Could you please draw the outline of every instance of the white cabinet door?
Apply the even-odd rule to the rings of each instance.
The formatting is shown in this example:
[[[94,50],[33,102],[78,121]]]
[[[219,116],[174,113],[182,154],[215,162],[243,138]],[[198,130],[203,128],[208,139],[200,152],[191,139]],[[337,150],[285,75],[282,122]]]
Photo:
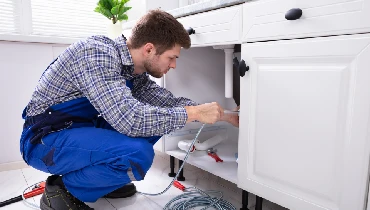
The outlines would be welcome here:
[[[370,0],[283,0],[285,1],[277,0],[258,1],[245,3],[243,7],[243,42],[248,42],[266,40],[271,40],[288,39],[300,37],[312,37],[328,35],[347,34],[366,32],[370,32]],[[302,15],[300,19],[296,20],[286,20],[285,15],[289,10],[294,8],[298,8],[302,10]]]
[[[241,79],[241,108],[238,152],[239,156],[238,177],[238,186],[292,210],[363,210],[366,199],[370,142],[369,136],[370,100],[370,35],[357,35],[243,44],[242,49],[242,57],[251,68]]]

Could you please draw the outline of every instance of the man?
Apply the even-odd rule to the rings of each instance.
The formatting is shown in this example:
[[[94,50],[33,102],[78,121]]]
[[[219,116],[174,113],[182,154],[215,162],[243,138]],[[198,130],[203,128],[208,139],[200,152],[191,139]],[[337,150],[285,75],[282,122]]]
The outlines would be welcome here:
[[[223,115],[223,108],[214,102],[200,105],[189,99],[174,96],[168,91],[149,79],[148,74],[159,79],[176,65],[176,60],[179,56],[181,47],[190,48],[190,39],[186,31],[180,23],[168,13],[158,10],[153,10],[140,19],[132,31],[132,35],[128,41],[122,36],[114,40],[101,36],[94,36],[73,44],[62,53],[43,73],[29,103],[22,114],[25,122],[20,144],[23,159],[31,166],[42,171],[53,174],[46,180],[46,189],[40,201],[40,209],[92,209],[83,202],[95,202],[99,197],[122,198],[134,195],[137,188],[130,182],[142,180],[152,163],[154,156],[153,146],[160,137],[182,127],[188,122],[196,120],[203,123],[214,123],[223,119],[238,127],[238,117]]]

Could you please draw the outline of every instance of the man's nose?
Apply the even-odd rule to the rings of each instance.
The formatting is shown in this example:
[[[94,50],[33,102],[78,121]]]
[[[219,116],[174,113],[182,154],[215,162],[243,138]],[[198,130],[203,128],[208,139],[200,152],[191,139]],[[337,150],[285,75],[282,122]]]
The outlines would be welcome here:
[[[176,67],[176,61],[172,61],[169,66],[170,68],[175,69]]]

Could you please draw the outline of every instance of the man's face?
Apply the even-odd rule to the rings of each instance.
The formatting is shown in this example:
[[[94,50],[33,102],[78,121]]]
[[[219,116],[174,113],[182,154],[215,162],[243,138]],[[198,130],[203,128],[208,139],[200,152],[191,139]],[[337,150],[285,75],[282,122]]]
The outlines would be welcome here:
[[[144,66],[148,74],[156,78],[160,78],[165,74],[172,68],[176,68],[176,60],[179,56],[181,48],[181,46],[176,44],[173,48],[166,51],[160,55],[157,55],[154,53],[147,58],[144,62]]]

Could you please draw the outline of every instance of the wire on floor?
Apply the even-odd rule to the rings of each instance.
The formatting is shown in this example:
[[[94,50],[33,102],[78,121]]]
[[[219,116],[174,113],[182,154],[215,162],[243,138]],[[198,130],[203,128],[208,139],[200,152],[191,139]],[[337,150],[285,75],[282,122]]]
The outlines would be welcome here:
[[[191,209],[195,207],[205,207],[200,210],[203,210],[212,207],[218,210],[237,210],[231,203],[221,198],[223,197],[222,192],[213,190],[203,191],[195,187],[183,188],[185,187],[181,186],[183,191],[184,193],[172,199],[165,205],[164,210],[184,210]],[[155,196],[160,195],[166,192],[174,183],[178,185],[180,183],[175,183],[175,181],[183,168],[187,160],[191,150],[203,128],[204,128],[205,124],[203,124],[197,133],[191,144],[183,161],[183,162],[176,175],[166,189],[159,193],[155,193],[155,194],[139,192],[140,194],[150,196]],[[213,197],[209,194],[220,194],[220,197]]]

